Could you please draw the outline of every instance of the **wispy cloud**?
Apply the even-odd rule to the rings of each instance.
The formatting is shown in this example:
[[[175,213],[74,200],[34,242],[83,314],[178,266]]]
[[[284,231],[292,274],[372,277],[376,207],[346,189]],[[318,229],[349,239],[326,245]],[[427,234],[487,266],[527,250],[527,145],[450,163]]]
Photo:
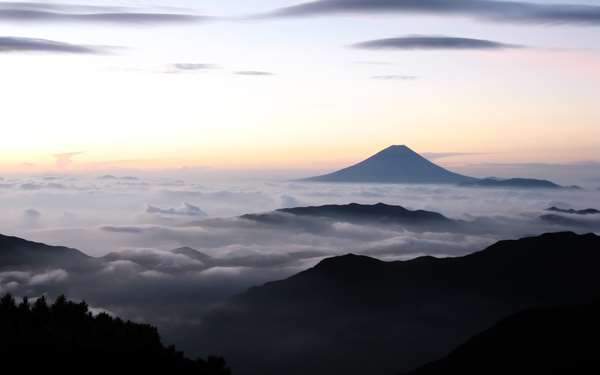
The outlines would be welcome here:
[[[190,71],[207,70],[218,69],[221,67],[219,66],[214,64],[196,63],[176,63],[171,66],[171,68],[181,71]]]
[[[80,45],[44,39],[6,36],[4,37],[0,37],[0,53],[28,52],[47,53],[80,54],[102,54],[110,51],[105,47],[97,46]]]
[[[448,158],[452,157],[469,156],[478,155],[482,155],[482,153],[478,153],[458,152],[431,152],[429,153],[422,153],[422,156],[430,160],[435,160]]]
[[[175,63],[167,66],[161,72],[169,74],[186,73],[190,73],[205,72],[219,69],[223,68],[220,66],[215,64],[201,63]]]
[[[182,207],[172,208],[162,208],[150,205],[148,205],[146,209],[146,213],[151,214],[168,215],[183,216],[202,217],[206,217],[207,215],[203,210],[198,207],[188,203],[183,203]]]
[[[274,75],[273,73],[264,71],[238,71],[233,74],[247,76],[270,76]]]
[[[208,21],[210,17],[189,13],[181,13],[158,11],[126,7],[112,7],[77,5],[59,4],[41,4],[29,2],[7,2],[0,4],[0,21],[15,22],[46,23],[50,22],[67,23],[87,23],[129,25],[158,25]]]
[[[418,77],[410,75],[377,75],[377,76],[370,77],[375,80],[385,80],[383,81],[392,80],[396,80],[407,81],[416,80]]]
[[[388,14],[392,12],[399,14],[418,14],[452,16],[464,16],[487,21],[522,23],[560,24],[600,25],[600,6],[594,5],[551,4],[510,1],[482,0],[322,0],[302,3],[298,5],[281,8],[260,17],[293,17],[344,14]]]
[[[397,50],[495,50],[513,48],[521,48],[521,46],[507,44],[489,40],[446,36],[434,36],[413,35],[409,36],[371,40],[351,45],[355,48],[377,50],[384,50],[388,49]]]
[[[56,167],[62,169],[67,168],[73,163],[73,159],[77,156],[78,156],[84,153],[82,152],[72,152],[68,153],[62,153],[53,155],[56,161]]]

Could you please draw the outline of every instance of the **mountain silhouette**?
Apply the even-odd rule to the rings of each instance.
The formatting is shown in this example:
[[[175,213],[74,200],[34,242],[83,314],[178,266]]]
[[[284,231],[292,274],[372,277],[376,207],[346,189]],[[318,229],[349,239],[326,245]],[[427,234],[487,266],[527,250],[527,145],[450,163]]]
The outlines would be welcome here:
[[[447,184],[457,184],[472,181],[476,179],[458,174],[447,170],[431,162],[404,145],[393,145],[357,164],[330,174],[309,178],[305,181],[321,182],[374,183],[382,183]]]
[[[589,218],[582,216],[577,217],[573,217],[574,215],[548,214],[540,216],[540,218],[543,222],[554,225],[558,227],[567,228],[571,228],[581,230],[595,231],[600,230],[600,220],[597,218]]]
[[[597,352],[597,341],[600,336],[600,302],[596,300],[593,304],[532,309],[522,312],[503,320],[484,332],[475,336],[443,359],[427,365],[406,375],[453,375],[457,374],[468,375],[543,374],[600,374],[600,358]]]
[[[593,215],[600,214],[600,210],[590,208],[588,209],[577,210],[573,209],[562,209],[554,206],[547,209],[545,210],[547,211],[560,213],[578,215]]]
[[[471,181],[461,182],[461,186],[479,187],[488,188],[504,188],[508,187],[528,189],[532,188],[551,189],[563,189],[564,187],[550,181],[537,179],[525,178],[511,178],[507,179],[493,178],[487,178],[483,179],[476,179]],[[579,188],[574,186],[572,188]]]
[[[450,219],[439,213],[425,210],[410,210],[400,206],[383,204],[365,205],[352,203],[345,205],[331,205],[300,207],[280,209],[275,211],[261,214],[249,214],[241,216],[242,218],[264,223],[276,225],[286,223],[281,214],[294,215],[294,216],[320,218],[351,223],[364,224],[397,225],[414,230],[421,230],[444,231],[461,229],[464,223],[459,220]]]
[[[92,372],[120,370],[135,373],[145,372],[154,373],[158,371],[170,374],[229,375],[230,371],[226,367],[223,359],[213,357],[206,359],[190,360],[173,347],[164,347],[156,328],[145,324],[139,324],[113,317],[105,313],[93,315],[85,302],[76,303],[67,300],[62,296],[56,299],[53,304],[48,304],[43,296],[30,303],[29,299],[24,299],[18,304],[11,295],[4,295],[0,300],[0,329],[2,336],[0,343],[0,356],[2,360],[1,368],[46,372],[83,372],[93,370]]]
[[[213,262],[214,260],[213,258],[208,255],[197,250],[189,247],[181,247],[183,248],[178,248],[170,251],[175,254],[184,255],[192,259],[194,259],[208,264]]]
[[[88,256],[78,250],[65,247],[55,246],[50,246],[45,244],[29,241],[15,237],[0,235],[0,269],[6,268],[17,269],[21,267],[40,267],[44,268],[53,267],[78,268],[92,266],[96,261],[96,259]]]
[[[488,328],[500,319],[527,308],[589,302],[600,295],[600,237],[593,234],[582,235],[566,232],[497,243],[480,252],[457,258],[443,258],[424,257],[408,261],[386,262],[359,255],[349,255],[324,260],[315,267],[287,279],[250,289],[207,316],[198,334],[213,349],[227,358],[236,373],[245,374],[362,374],[369,373],[380,374],[411,370],[442,357],[474,335]]]
[[[563,209],[554,206],[545,210],[552,213],[540,216],[540,219],[545,222],[553,225],[595,231],[600,229],[600,221],[599,219],[600,211],[592,208],[579,210],[571,209]]]
[[[346,205],[332,205],[301,207],[281,209],[277,211],[300,216],[310,216],[325,217],[334,219],[357,220],[370,220],[400,222],[436,222],[449,223],[452,221],[439,213],[422,210],[412,211],[400,206],[388,205],[383,203],[379,203],[374,205],[364,205],[354,203]]]
[[[362,162],[329,174],[307,178],[302,181],[333,183],[375,183],[408,184],[449,184],[470,187],[494,188],[549,189],[582,189],[578,186],[564,187],[547,180],[543,180],[527,178],[483,178],[483,179],[462,175],[448,170],[433,163],[404,145],[393,145],[381,151]]]

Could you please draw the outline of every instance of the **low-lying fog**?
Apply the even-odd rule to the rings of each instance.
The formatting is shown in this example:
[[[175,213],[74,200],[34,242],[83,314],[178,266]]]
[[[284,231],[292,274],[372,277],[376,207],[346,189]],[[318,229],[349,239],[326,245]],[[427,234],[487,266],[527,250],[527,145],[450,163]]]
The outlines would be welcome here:
[[[114,312],[126,317],[158,324],[171,340],[177,331],[177,341],[184,343],[181,332],[194,332],[188,327],[201,323],[202,311],[253,285],[285,277],[314,265],[325,257],[352,252],[369,255],[387,260],[406,259],[422,255],[455,256],[480,250],[498,240],[561,230],[587,232],[600,230],[600,214],[578,219],[582,224],[548,222],[540,219],[550,205],[568,208],[600,208],[600,190],[506,190],[461,188],[449,186],[379,185],[333,185],[283,181],[223,183],[151,176],[106,175],[102,176],[59,176],[4,178],[0,183],[0,201],[4,212],[0,219],[1,233],[54,245],[73,247],[95,257],[108,255],[94,270],[56,269],[0,271],[0,291],[23,295],[66,293],[72,298],[86,298],[94,307]],[[237,216],[297,206],[352,203],[373,204],[378,202],[438,212],[450,218],[470,222],[471,230],[462,233],[450,232],[408,231],[402,227],[338,222],[316,218],[283,216],[280,223],[272,224],[243,219]],[[173,250],[188,246],[199,252]]]

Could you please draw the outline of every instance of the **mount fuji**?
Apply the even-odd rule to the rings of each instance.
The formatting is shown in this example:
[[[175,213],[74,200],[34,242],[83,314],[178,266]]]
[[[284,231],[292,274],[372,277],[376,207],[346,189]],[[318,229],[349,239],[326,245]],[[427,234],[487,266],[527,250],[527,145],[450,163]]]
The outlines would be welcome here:
[[[357,164],[333,173],[306,179],[306,181],[321,182],[338,182],[385,183],[399,183],[460,184],[476,182],[477,179],[452,172],[433,163],[404,145],[393,145]]]
[[[392,145],[363,161],[351,166],[332,173],[305,179],[302,181],[333,183],[371,183],[404,184],[444,184],[457,185],[465,187],[494,188],[547,189],[560,189],[564,187],[547,180],[524,178],[511,178],[507,179],[495,178],[478,178],[462,175],[448,170],[428,160],[405,145]],[[580,187],[572,186],[571,189]]]

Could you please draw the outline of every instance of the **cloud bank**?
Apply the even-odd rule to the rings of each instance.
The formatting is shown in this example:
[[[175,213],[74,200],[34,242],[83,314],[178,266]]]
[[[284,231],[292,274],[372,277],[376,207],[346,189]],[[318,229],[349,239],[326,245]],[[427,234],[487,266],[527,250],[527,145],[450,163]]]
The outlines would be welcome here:
[[[94,306],[131,319],[150,322],[159,326],[167,341],[176,343],[193,353],[195,346],[186,346],[186,341],[202,321],[203,314],[227,298],[252,286],[283,278],[312,266],[325,257],[353,253],[369,255],[387,260],[408,259],[423,255],[448,256],[461,255],[482,249],[497,240],[541,233],[547,231],[572,230],[586,232],[600,229],[600,222],[592,216],[582,226],[572,221],[548,221],[540,218],[550,206],[579,208],[593,207],[600,197],[597,191],[535,191],[467,189],[449,186],[437,186],[348,184],[338,185],[278,181],[264,182],[215,182],[186,170],[183,175],[166,176],[127,171],[104,175],[65,175],[14,177],[4,176],[0,196],[3,212],[0,222],[4,233],[44,243],[70,246],[97,258],[84,265],[69,263],[54,265],[47,269],[20,267],[0,270],[0,289],[21,296],[55,295],[65,293],[74,299],[84,299]],[[372,204],[380,202],[439,212],[449,217],[470,223],[473,230],[464,232],[439,230],[419,231],[397,225],[388,225],[298,216],[284,213],[268,214],[265,221],[239,217],[248,213],[264,213],[283,207],[346,203]],[[210,218],[195,215],[196,208],[210,212]]]
[[[45,53],[76,54],[103,54],[108,52],[107,47],[79,45],[45,39],[6,36],[4,37],[0,37],[0,53],[28,52]]]
[[[245,76],[270,76],[274,75],[273,73],[264,71],[238,71],[233,74]]]
[[[414,35],[410,36],[371,40],[355,44],[352,47],[360,49],[379,50],[499,50],[513,48],[520,48],[519,46],[492,41],[488,40],[458,37],[442,36],[432,36]]]
[[[154,25],[173,25],[185,23],[208,21],[210,17],[192,14],[157,12],[125,7],[112,7],[77,5],[59,4],[47,4],[27,2],[7,2],[0,4],[0,21],[24,23],[76,23],[97,24],[149,26]]]
[[[208,215],[198,207],[188,203],[184,203],[181,207],[175,208],[167,208],[167,209],[156,207],[149,204],[146,210],[146,213],[151,214],[174,215],[182,216],[201,217],[205,217]]]
[[[595,26],[600,25],[600,6],[594,5],[551,4],[511,1],[477,0],[322,0],[309,2],[293,6],[281,8],[262,16],[275,18],[288,17],[303,17],[325,15],[348,14],[385,14],[396,13],[402,15],[413,15],[462,16],[484,21],[537,24],[570,25],[584,25]]]
[[[201,71],[218,69],[221,67],[215,64],[195,63],[176,63],[171,65],[169,71],[171,72],[175,71],[180,72]]]

